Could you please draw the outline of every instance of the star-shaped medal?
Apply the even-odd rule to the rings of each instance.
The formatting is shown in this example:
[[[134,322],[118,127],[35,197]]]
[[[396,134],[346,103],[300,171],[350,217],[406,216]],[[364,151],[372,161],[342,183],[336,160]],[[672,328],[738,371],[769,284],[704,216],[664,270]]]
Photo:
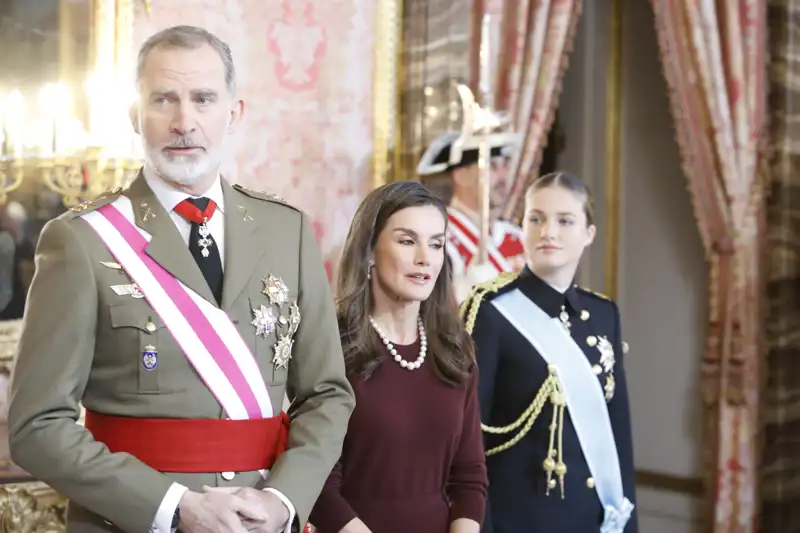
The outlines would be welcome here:
[[[273,365],[274,364],[276,368],[287,368],[289,361],[291,358],[291,351],[294,341],[289,335],[281,335],[279,340],[274,349]]]
[[[605,336],[599,336],[597,347],[601,355],[600,362],[606,372],[612,371],[615,365],[615,357],[614,350],[612,345]]]
[[[270,274],[267,278],[262,280],[264,284],[264,288],[263,293],[269,297],[271,303],[280,307],[288,302],[289,290],[286,284],[280,278]]]
[[[265,338],[265,339],[274,331],[276,323],[276,319],[271,308],[269,308],[262,304],[258,309],[253,308],[254,319],[250,322],[256,329],[256,335]]]

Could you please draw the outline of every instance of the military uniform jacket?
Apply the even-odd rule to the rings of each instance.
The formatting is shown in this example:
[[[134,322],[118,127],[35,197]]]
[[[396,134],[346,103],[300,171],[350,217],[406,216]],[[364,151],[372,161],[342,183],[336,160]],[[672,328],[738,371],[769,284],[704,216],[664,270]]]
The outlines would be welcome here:
[[[547,363],[531,344],[490,302],[499,295],[517,288],[549,315],[569,324],[571,336],[587,357],[604,390],[620,463],[624,495],[635,504],[635,479],[628,395],[622,358],[623,344],[620,335],[620,318],[616,304],[607,298],[574,286],[561,294],[525,268],[519,276],[505,276],[476,287],[461,308],[476,345],[479,370],[479,394],[489,477],[489,494],[483,531],[489,533],[599,533],[604,513],[567,407],[564,411],[564,420],[551,435],[554,410],[549,394],[543,395],[537,411],[512,430],[507,430],[531,405],[550,377]],[[557,459],[559,452],[566,467],[562,488],[561,481],[555,473],[548,478],[544,464],[548,456]],[[638,533],[635,509],[625,529],[625,533]],[[487,431],[487,427],[502,429],[502,434]]]
[[[299,524],[303,524],[339,454],[355,397],[346,378],[332,298],[311,223],[301,212],[267,195],[228,185],[224,180],[225,252],[222,306],[259,364],[276,415],[286,393],[292,402],[287,448],[272,468],[265,484],[258,472],[238,473],[228,482],[218,473],[164,475],[125,453],[111,453],[78,423],[80,404],[96,412],[120,416],[164,418],[224,418],[220,404],[199,377],[170,332],[145,299],[115,293],[110,287],[131,282],[99,237],[80,215],[115,200],[120,191],[49,221],[42,231],[36,255],[36,271],[30,291],[11,390],[9,423],[12,460],[71,500],[67,530],[82,533],[108,531],[145,532],[150,529],[161,501],[174,480],[198,492],[205,486],[273,487],[293,502]],[[135,224],[153,236],[145,253],[200,296],[219,305],[170,217],[140,174],[124,194],[133,202]],[[283,281],[302,312],[288,368],[277,368],[272,361],[279,328],[265,338],[255,334],[254,309],[271,306],[263,281],[271,274]],[[158,350],[158,368],[148,370],[142,365],[144,351]]]

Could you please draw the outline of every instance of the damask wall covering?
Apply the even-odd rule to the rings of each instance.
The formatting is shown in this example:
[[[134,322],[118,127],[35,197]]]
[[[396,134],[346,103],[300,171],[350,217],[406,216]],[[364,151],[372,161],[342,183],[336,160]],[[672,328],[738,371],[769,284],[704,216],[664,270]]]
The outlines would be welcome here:
[[[231,181],[252,188],[276,193],[303,210],[313,219],[329,273],[357,205],[370,186],[372,80],[375,2],[367,0],[196,0],[190,3],[174,0],[152,0],[149,16],[142,6],[137,7],[134,25],[134,49],[154,32],[172,25],[187,24],[202,26],[222,38],[231,46],[237,67],[240,93],[245,103],[245,123],[231,141],[231,159],[225,163],[224,174]]]

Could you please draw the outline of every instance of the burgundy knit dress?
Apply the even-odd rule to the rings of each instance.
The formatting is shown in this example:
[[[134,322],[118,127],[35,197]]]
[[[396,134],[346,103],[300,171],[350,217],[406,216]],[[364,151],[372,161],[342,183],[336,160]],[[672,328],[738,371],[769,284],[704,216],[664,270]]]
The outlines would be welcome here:
[[[320,533],[336,533],[357,516],[375,533],[447,533],[451,522],[459,518],[469,518],[480,523],[484,516],[487,480],[477,398],[476,369],[467,383],[457,386],[448,385],[435,376],[430,356],[419,369],[412,371],[403,368],[391,358],[384,347],[385,359],[369,378],[350,376],[356,396],[356,406],[350,420],[341,458],[328,480],[312,512],[310,521]],[[411,345],[394,345],[397,352],[406,360],[415,361],[419,353],[419,341]]]

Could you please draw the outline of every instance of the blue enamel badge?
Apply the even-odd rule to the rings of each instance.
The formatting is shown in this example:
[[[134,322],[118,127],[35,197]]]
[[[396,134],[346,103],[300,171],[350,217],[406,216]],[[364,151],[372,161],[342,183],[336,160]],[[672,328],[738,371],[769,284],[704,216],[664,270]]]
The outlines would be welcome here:
[[[151,371],[157,368],[158,364],[158,353],[154,346],[149,345],[144,348],[142,355],[142,365],[145,370]]]

